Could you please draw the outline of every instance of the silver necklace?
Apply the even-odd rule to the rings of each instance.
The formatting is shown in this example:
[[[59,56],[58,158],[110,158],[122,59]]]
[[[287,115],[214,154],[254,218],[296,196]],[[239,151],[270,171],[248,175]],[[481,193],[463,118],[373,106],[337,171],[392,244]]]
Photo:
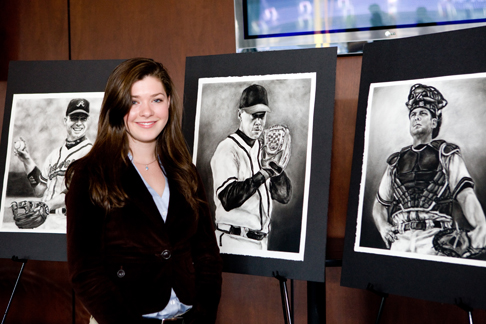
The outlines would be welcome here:
[[[149,165],[155,162],[156,161],[158,160],[156,159],[151,162],[147,164],[135,162],[134,160],[134,162],[138,164],[145,165],[145,170],[148,171],[149,169]]]

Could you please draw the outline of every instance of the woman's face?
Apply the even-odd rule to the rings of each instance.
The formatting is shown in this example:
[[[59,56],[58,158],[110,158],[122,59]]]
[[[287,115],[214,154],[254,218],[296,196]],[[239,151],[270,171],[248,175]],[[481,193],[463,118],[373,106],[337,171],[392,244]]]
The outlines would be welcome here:
[[[131,97],[132,105],[130,111],[125,115],[124,120],[126,128],[129,134],[129,141],[130,147],[144,143],[155,143],[156,139],[166,125],[168,120],[170,99],[167,95],[164,87],[159,79],[151,76],[147,76],[133,84],[131,90]]]

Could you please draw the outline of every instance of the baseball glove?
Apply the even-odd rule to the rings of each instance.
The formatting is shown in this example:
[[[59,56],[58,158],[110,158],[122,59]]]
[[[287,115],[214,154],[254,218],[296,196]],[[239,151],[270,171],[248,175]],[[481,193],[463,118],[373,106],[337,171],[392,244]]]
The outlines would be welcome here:
[[[262,149],[263,151],[261,164],[263,169],[267,170],[272,176],[278,175],[282,173],[286,167],[290,159],[291,139],[289,129],[283,125],[274,125],[268,129],[264,130],[262,138]]]
[[[11,207],[14,217],[14,221],[18,228],[23,229],[33,229],[38,227],[44,223],[49,213],[49,207],[44,202],[36,201],[23,201],[19,202],[12,202]]]
[[[453,257],[457,257],[466,258],[473,257],[484,252],[485,250],[484,248],[480,249],[471,247],[471,241],[465,230],[459,229],[450,228],[442,230],[435,235],[433,239],[433,245],[435,250],[444,255]]]

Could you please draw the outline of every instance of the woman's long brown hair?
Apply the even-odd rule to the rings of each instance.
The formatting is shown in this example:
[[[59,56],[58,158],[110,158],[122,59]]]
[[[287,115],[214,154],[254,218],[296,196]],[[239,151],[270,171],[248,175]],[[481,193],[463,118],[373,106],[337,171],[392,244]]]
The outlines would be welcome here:
[[[166,69],[162,64],[146,58],[135,58],[123,62],[114,69],[107,82],[99,119],[97,138],[91,150],[86,156],[72,164],[68,169],[66,175],[66,183],[68,187],[76,170],[81,168],[88,174],[90,183],[90,193],[92,202],[108,211],[113,208],[122,207],[129,198],[121,186],[122,173],[131,162],[128,160],[129,144],[124,119],[131,107],[131,88],[134,83],[148,76],[155,77],[161,81],[170,100],[168,121],[165,127],[157,139],[156,151],[169,179],[175,182],[193,210],[197,211],[200,203],[196,194],[198,183],[196,170],[191,161],[191,157],[182,133],[181,126],[182,111],[179,107],[179,100],[172,81]]]

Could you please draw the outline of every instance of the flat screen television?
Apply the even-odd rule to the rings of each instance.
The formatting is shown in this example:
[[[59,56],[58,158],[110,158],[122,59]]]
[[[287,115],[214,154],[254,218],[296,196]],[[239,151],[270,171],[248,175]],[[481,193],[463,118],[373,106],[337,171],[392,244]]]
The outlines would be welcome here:
[[[338,46],[338,54],[359,53],[365,43],[377,40],[399,38],[481,26],[486,25],[486,0],[234,0],[235,6],[236,34],[236,52]]]

